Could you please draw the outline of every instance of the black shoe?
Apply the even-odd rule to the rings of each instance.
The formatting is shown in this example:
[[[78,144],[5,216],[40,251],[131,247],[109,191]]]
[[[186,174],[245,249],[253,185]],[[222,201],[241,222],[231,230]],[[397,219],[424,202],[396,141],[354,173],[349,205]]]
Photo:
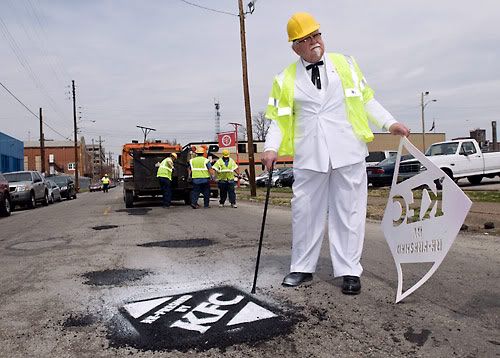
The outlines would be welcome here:
[[[194,204],[189,205],[194,209],[197,209],[199,206],[200,205]]]
[[[282,283],[283,286],[294,287],[298,286],[303,283],[309,281],[311,281],[313,277],[312,273],[291,272],[284,279]]]
[[[342,293],[349,295],[356,295],[360,293],[361,289],[361,287],[360,278],[355,276],[343,276]]]

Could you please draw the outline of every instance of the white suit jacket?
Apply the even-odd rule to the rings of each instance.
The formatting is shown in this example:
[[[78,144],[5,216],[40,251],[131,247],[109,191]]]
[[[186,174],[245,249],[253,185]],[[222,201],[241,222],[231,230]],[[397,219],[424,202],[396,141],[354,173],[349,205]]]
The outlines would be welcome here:
[[[366,144],[355,136],[353,129],[347,118],[344,99],[344,93],[340,79],[330,59],[323,57],[324,66],[320,66],[320,75],[327,76],[327,81],[321,80],[328,87],[320,92],[312,82],[310,75],[304,66],[308,64],[299,59],[297,63],[297,68],[294,92],[295,100],[294,107],[297,123],[295,138],[295,145],[294,168],[310,170],[327,173],[330,165],[333,169],[358,163],[364,161],[368,153]],[[373,99],[365,105],[368,115],[372,117],[378,126],[388,128],[396,122],[390,113],[385,110],[377,101]],[[282,135],[277,123],[273,120],[266,138],[265,150],[277,150],[281,142]]]

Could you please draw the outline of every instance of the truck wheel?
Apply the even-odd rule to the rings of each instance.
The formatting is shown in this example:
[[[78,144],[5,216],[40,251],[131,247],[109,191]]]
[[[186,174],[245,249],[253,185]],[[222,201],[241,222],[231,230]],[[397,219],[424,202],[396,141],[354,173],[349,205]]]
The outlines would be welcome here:
[[[191,203],[191,191],[186,191],[184,195],[184,202],[186,205],[190,205]]]
[[[467,177],[467,181],[468,180],[470,184],[475,185],[479,185],[481,182],[483,178],[483,176],[481,175],[474,175],[476,176],[471,176]]]
[[[124,196],[125,204],[126,208],[132,208],[133,206],[134,196],[132,191],[127,191],[129,190],[125,191],[125,198]]]
[[[3,217],[9,216],[11,215],[11,211],[12,209],[10,200],[8,196],[4,194],[4,198],[3,203],[0,203],[0,216],[5,216]]]

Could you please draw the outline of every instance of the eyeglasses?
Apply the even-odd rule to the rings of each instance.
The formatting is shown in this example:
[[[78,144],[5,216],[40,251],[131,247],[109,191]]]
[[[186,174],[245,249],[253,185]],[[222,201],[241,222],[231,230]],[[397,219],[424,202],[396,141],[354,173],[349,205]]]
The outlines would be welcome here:
[[[318,33],[311,35],[300,40],[296,40],[295,39],[294,44],[300,44],[304,43],[309,44],[313,41],[312,40],[318,41],[321,37],[321,32],[318,32]]]

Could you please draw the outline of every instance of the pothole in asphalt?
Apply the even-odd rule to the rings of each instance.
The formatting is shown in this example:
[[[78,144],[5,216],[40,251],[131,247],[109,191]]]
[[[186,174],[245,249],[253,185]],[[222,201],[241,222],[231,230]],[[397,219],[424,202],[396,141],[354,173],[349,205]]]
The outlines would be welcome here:
[[[230,286],[223,286],[210,289],[186,293],[151,298],[129,302],[119,309],[120,314],[115,316],[108,326],[107,337],[112,347],[133,347],[141,350],[162,351],[178,350],[185,352],[191,349],[202,351],[216,347],[223,349],[234,344],[255,342],[268,340],[276,336],[289,334],[294,326],[299,320],[298,316],[263,302],[248,294]]]
[[[127,209],[120,209],[115,211],[118,212],[126,212],[130,215],[146,215],[149,211],[153,210],[150,208],[131,208]]]
[[[90,314],[79,315],[77,314],[73,315],[72,312],[69,317],[64,321],[62,325],[67,328],[72,327],[83,327],[88,326],[93,324],[97,321],[96,317]]]
[[[88,285],[101,286],[109,285],[110,286],[118,286],[127,282],[136,281],[141,279],[145,276],[151,273],[151,272],[147,270],[137,269],[109,269],[111,270],[95,271],[86,273],[82,275],[84,277],[88,280],[84,283]]]
[[[210,246],[215,243],[213,240],[205,238],[199,238],[197,239],[173,240],[160,241],[141,244],[136,245],[138,246],[145,247],[158,247],[179,248],[186,248],[201,247]]]
[[[119,226],[115,225],[100,225],[102,226],[98,226],[92,227],[92,229],[97,230],[104,230],[116,228]]]
[[[27,241],[19,243],[16,243],[7,247],[7,249],[18,250],[41,250],[51,248],[69,243],[70,239],[64,238],[58,237],[60,238],[49,238],[44,240],[36,241]]]

